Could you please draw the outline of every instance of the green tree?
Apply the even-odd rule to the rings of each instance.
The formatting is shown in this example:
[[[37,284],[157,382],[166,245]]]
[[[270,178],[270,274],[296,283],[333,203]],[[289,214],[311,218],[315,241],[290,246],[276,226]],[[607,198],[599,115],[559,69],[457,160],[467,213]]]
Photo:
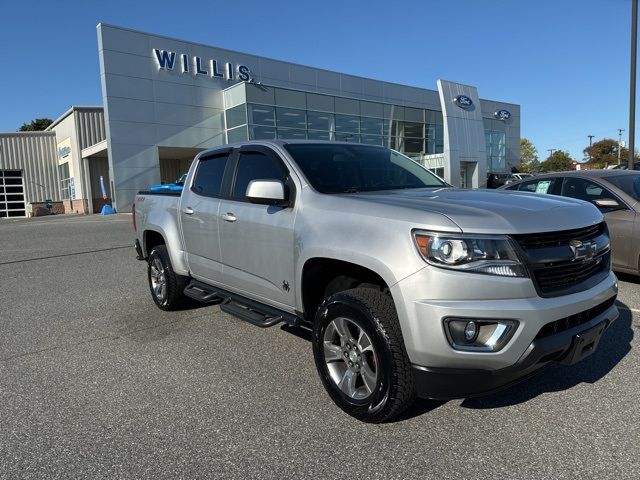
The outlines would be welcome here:
[[[586,157],[590,158],[589,164],[594,168],[602,169],[610,165],[616,165],[618,162],[618,141],[610,138],[606,138],[594,143],[590,146],[585,148],[583,151]],[[620,156],[622,164],[626,164],[628,156],[628,149],[623,146],[620,150]],[[636,155],[636,160],[639,160],[638,155]]]
[[[46,118],[37,118],[28,123],[24,123],[19,129],[19,131],[42,131],[44,130],[53,123],[53,120]]]
[[[531,141],[526,138],[520,138],[520,164],[519,168],[520,172],[532,173],[538,171],[540,167],[540,163],[537,150]]]
[[[573,170],[573,160],[569,154],[569,153],[561,150],[557,150],[543,162],[542,162],[541,166],[545,172],[551,172],[566,171]]]

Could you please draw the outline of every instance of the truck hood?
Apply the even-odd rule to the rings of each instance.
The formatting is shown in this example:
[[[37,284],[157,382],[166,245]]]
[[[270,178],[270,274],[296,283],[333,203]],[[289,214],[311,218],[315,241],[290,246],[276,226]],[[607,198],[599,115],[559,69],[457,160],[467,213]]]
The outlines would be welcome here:
[[[447,189],[425,189],[398,190],[345,194],[344,196],[372,203],[382,204],[444,215],[460,227],[463,232],[487,234],[508,234],[548,232],[580,228],[601,222],[603,218],[599,210],[588,202],[552,195],[494,190]]]

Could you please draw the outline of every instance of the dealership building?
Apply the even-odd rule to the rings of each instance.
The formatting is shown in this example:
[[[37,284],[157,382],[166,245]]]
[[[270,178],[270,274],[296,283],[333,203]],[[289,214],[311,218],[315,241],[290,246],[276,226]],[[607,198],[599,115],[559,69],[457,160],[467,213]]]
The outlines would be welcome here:
[[[45,142],[52,158],[38,161],[51,167],[57,178],[40,178],[41,189],[30,188],[34,160],[25,146],[21,152],[0,147],[0,216],[2,212],[2,171],[11,171],[13,183],[21,172],[24,202],[40,201],[44,192],[58,196],[71,211],[98,212],[107,196],[118,211],[129,211],[136,192],[161,182],[171,182],[185,172],[194,156],[205,149],[237,141],[282,138],[356,142],[387,146],[408,155],[454,185],[466,188],[485,186],[488,172],[504,173],[519,165],[520,109],[516,104],[479,98],[476,87],[437,79],[434,89],[419,88],[320,69],[113,26],[100,24],[97,28],[103,107],[72,107],[41,135],[5,134],[11,142]]]

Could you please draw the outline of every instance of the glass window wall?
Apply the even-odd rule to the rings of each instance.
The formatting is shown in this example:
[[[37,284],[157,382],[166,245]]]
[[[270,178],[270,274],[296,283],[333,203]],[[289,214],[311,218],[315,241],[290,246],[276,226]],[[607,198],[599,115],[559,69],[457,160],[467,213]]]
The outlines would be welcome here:
[[[493,131],[485,131],[485,136],[487,160],[487,171],[490,173],[506,173],[506,137],[505,132]]]
[[[251,99],[249,103],[236,106],[226,111],[227,136],[229,143],[250,139],[265,139],[286,138],[356,142],[390,147],[413,157],[429,154],[443,153],[443,121],[441,112],[411,108],[366,101],[360,101],[327,95],[306,93],[306,108],[293,108],[293,103],[287,103],[287,107],[267,104],[267,97],[247,96]],[[302,95],[296,95],[296,105],[304,106]],[[489,136],[488,142],[493,142],[493,138]],[[275,102],[280,97],[276,93]],[[352,111],[360,114],[348,114]]]

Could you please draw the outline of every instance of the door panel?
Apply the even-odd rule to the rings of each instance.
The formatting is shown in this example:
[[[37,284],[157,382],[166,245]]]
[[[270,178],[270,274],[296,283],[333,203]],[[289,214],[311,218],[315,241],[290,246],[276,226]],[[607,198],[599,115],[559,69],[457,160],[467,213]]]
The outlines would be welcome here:
[[[294,306],[294,209],[224,200],[220,206],[220,219],[221,257],[224,264],[223,283],[233,289],[287,306]],[[227,220],[222,219],[226,214]]]
[[[280,180],[286,185],[291,185],[288,170],[278,155],[270,148],[258,146],[245,146],[240,151],[231,192],[231,199],[222,201],[219,209],[220,241],[224,283],[233,290],[252,296],[272,304],[293,307],[295,303],[294,264],[294,230],[295,210],[291,206],[287,208],[250,203],[245,196],[247,186],[251,180]],[[286,187],[288,194],[294,196]]]
[[[227,168],[229,150],[215,154],[200,159],[191,185],[186,185],[183,192],[179,211],[184,244],[189,268],[193,276],[202,280],[218,283],[222,282],[222,265],[220,261],[221,251],[219,241],[219,211],[223,189],[223,182]]]
[[[632,237],[635,213],[629,209],[609,211],[600,207],[610,232],[610,236],[612,263],[614,267],[621,267],[628,268],[630,251],[628,243]],[[597,207],[594,202],[598,200],[612,199],[622,203],[613,193],[602,184],[592,180],[578,177],[565,177],[562,187],[562,196],[574,198],[592,203]]]
[[[609,229],[611,242],[612,260],[614,267],[619,267],[637,269],[637,258],[632,258],[632,252],[635,248],[635,243],[633,240],[634,223],[636,222],[636,213],[631,210],[618,210],[603,214]]]
[[[221,199],[199,196],[189,191],[185,192],[180,213],[185,248],[187,255],[187,260],[191,273],[197,278],[215,281],[220,281],[222,274],[222,266],[220,262],[219,232],[218,215]],[[187,213],[188,209],[193,213]]]

